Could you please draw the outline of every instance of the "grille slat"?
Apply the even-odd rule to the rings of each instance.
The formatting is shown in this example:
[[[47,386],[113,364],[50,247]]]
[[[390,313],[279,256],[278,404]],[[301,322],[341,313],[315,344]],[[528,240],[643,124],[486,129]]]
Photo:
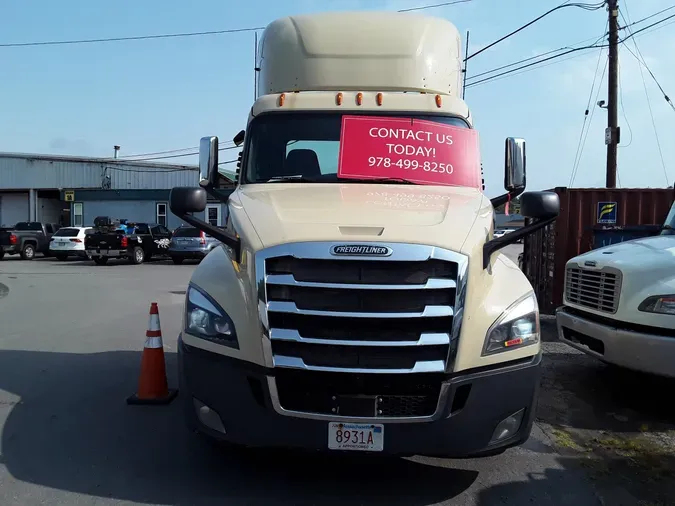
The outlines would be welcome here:
[[[607,313],[615,313],[618,307],[621,283],[621,272],[615,269],[607,268],[593,270],[571,266],[566,269],[565,300],[569,303]]]

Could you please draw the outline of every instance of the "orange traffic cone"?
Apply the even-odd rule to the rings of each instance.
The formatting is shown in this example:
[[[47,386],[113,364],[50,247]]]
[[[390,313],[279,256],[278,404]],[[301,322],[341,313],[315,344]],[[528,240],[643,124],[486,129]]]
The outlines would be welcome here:
[[[178,392],[168,388],[161,330],[157,303],[153,302],[150,307],[148,328],[142,357],[141,368],[137,393],[127,398],[127,404],[168,404],[175,398]]]

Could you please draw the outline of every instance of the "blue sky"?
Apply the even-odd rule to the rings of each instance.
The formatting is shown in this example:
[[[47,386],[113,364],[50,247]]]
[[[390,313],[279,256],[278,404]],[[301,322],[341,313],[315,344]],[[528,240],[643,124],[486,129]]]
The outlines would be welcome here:
[[[253,32],[199,37],[79,45],[0,48],[0,151],[13,151],[110,157],[114,143],[122,146],[122,156],[197,146],[200,136],[215,135],[228,140],[244,126],[253,98]],[[468,88],[466,97],[480,134],[488,195],[500,194],[503,175],[503,143],[506,136],[522,136],[528,141],[528,189],[568,186],[599,52],[592,50],[549,66]],[[263,26],[273,19],[290,14],[325,10],[388,9],[394,10],[432,4],[441,0],[249,0],[245,2],[206,0],[120,0],[116,2],[19,0],[0,3],[0,43],[114,37]],[[675,114],[645,71],[645,77],[665,163],[667,178],[659,154],[637,61],[624,49],[620,50],[623,108],[620,112],[623,147],[619,147],[619,180],[622,187],[662,187],[675,181]],[[567,8],[555,13],[503,43],[469,61],[469,76],[543,52],[602,36],[606,22],[606,12]],[[558,4],[560,0],[521,0],[514,2],[475,0],[469,3],[426,10],[427,14],[450,18],[463,33],[470,29],[471,53]],[[640,34],[636,39],[643,56],[667,93],[675,99],[675,68],[672,55],[675,50],[675,24],[664,23],[660,29]],[[604,187],[606,111],[596,107],[573,187]],[[633,22],[674,4],[673,0],[618,0]],[[174,162],[195,163],[195,157],[173,159]],[[634,28],[639,28],[674,12],[673,10]],[[599,97],[606,100],[606,76]]]

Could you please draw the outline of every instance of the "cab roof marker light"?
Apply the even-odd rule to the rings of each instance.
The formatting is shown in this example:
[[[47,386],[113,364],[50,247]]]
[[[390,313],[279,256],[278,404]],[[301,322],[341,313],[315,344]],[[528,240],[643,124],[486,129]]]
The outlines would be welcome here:
[[[362,105],[363,98],[363,94],[362,92],[358,92],[356,96],[356,102],[358,106]]]
[[[285,100],[285,93],[281,93],[279,97],[279,106],[282,107],[284,106]]]
[[[437,94],[435,97],[435,102],[438,108],[441,108],[442,104],[442,99],[441,95]]]
[[[343,101],[343,94],[342,92],[338,92],[336,96],[336,104],[339,106],[341,106]]]
[[[382,106],[383,102],[383,93],[379,92],[376,96],[376,101],[378,106]]]

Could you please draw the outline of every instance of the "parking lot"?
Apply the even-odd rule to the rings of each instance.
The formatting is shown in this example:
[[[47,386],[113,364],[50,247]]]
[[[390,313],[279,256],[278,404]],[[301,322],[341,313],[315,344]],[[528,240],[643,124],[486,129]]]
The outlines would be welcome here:
[[[170,386],[176,386],[176,337],[179,330],[185,287],[196,264],[173,265],[170,261],[152,261],[139,266],[122,262],[98,267],[85,262],[37,258],[33,261],[11,259],[0,262],[0,504],[167,504],[289,504],[524,505],[644,505],[671,504],[675,495],[675,405],[672,401],[674,382],[611,369],[556,341],[554,323],[543,318],[544,372],[537,421],[531,439],[521,448],[510,449],[504,455],[478,460],[447,460],[420,458],[334,457],[258,451],[224,452],[186,431],[177,401],[168,406],[127,406],[125,398],[135,392],[150,303],[158,301]],[[515,261],[520,247],[515,245],[505,252]]]

